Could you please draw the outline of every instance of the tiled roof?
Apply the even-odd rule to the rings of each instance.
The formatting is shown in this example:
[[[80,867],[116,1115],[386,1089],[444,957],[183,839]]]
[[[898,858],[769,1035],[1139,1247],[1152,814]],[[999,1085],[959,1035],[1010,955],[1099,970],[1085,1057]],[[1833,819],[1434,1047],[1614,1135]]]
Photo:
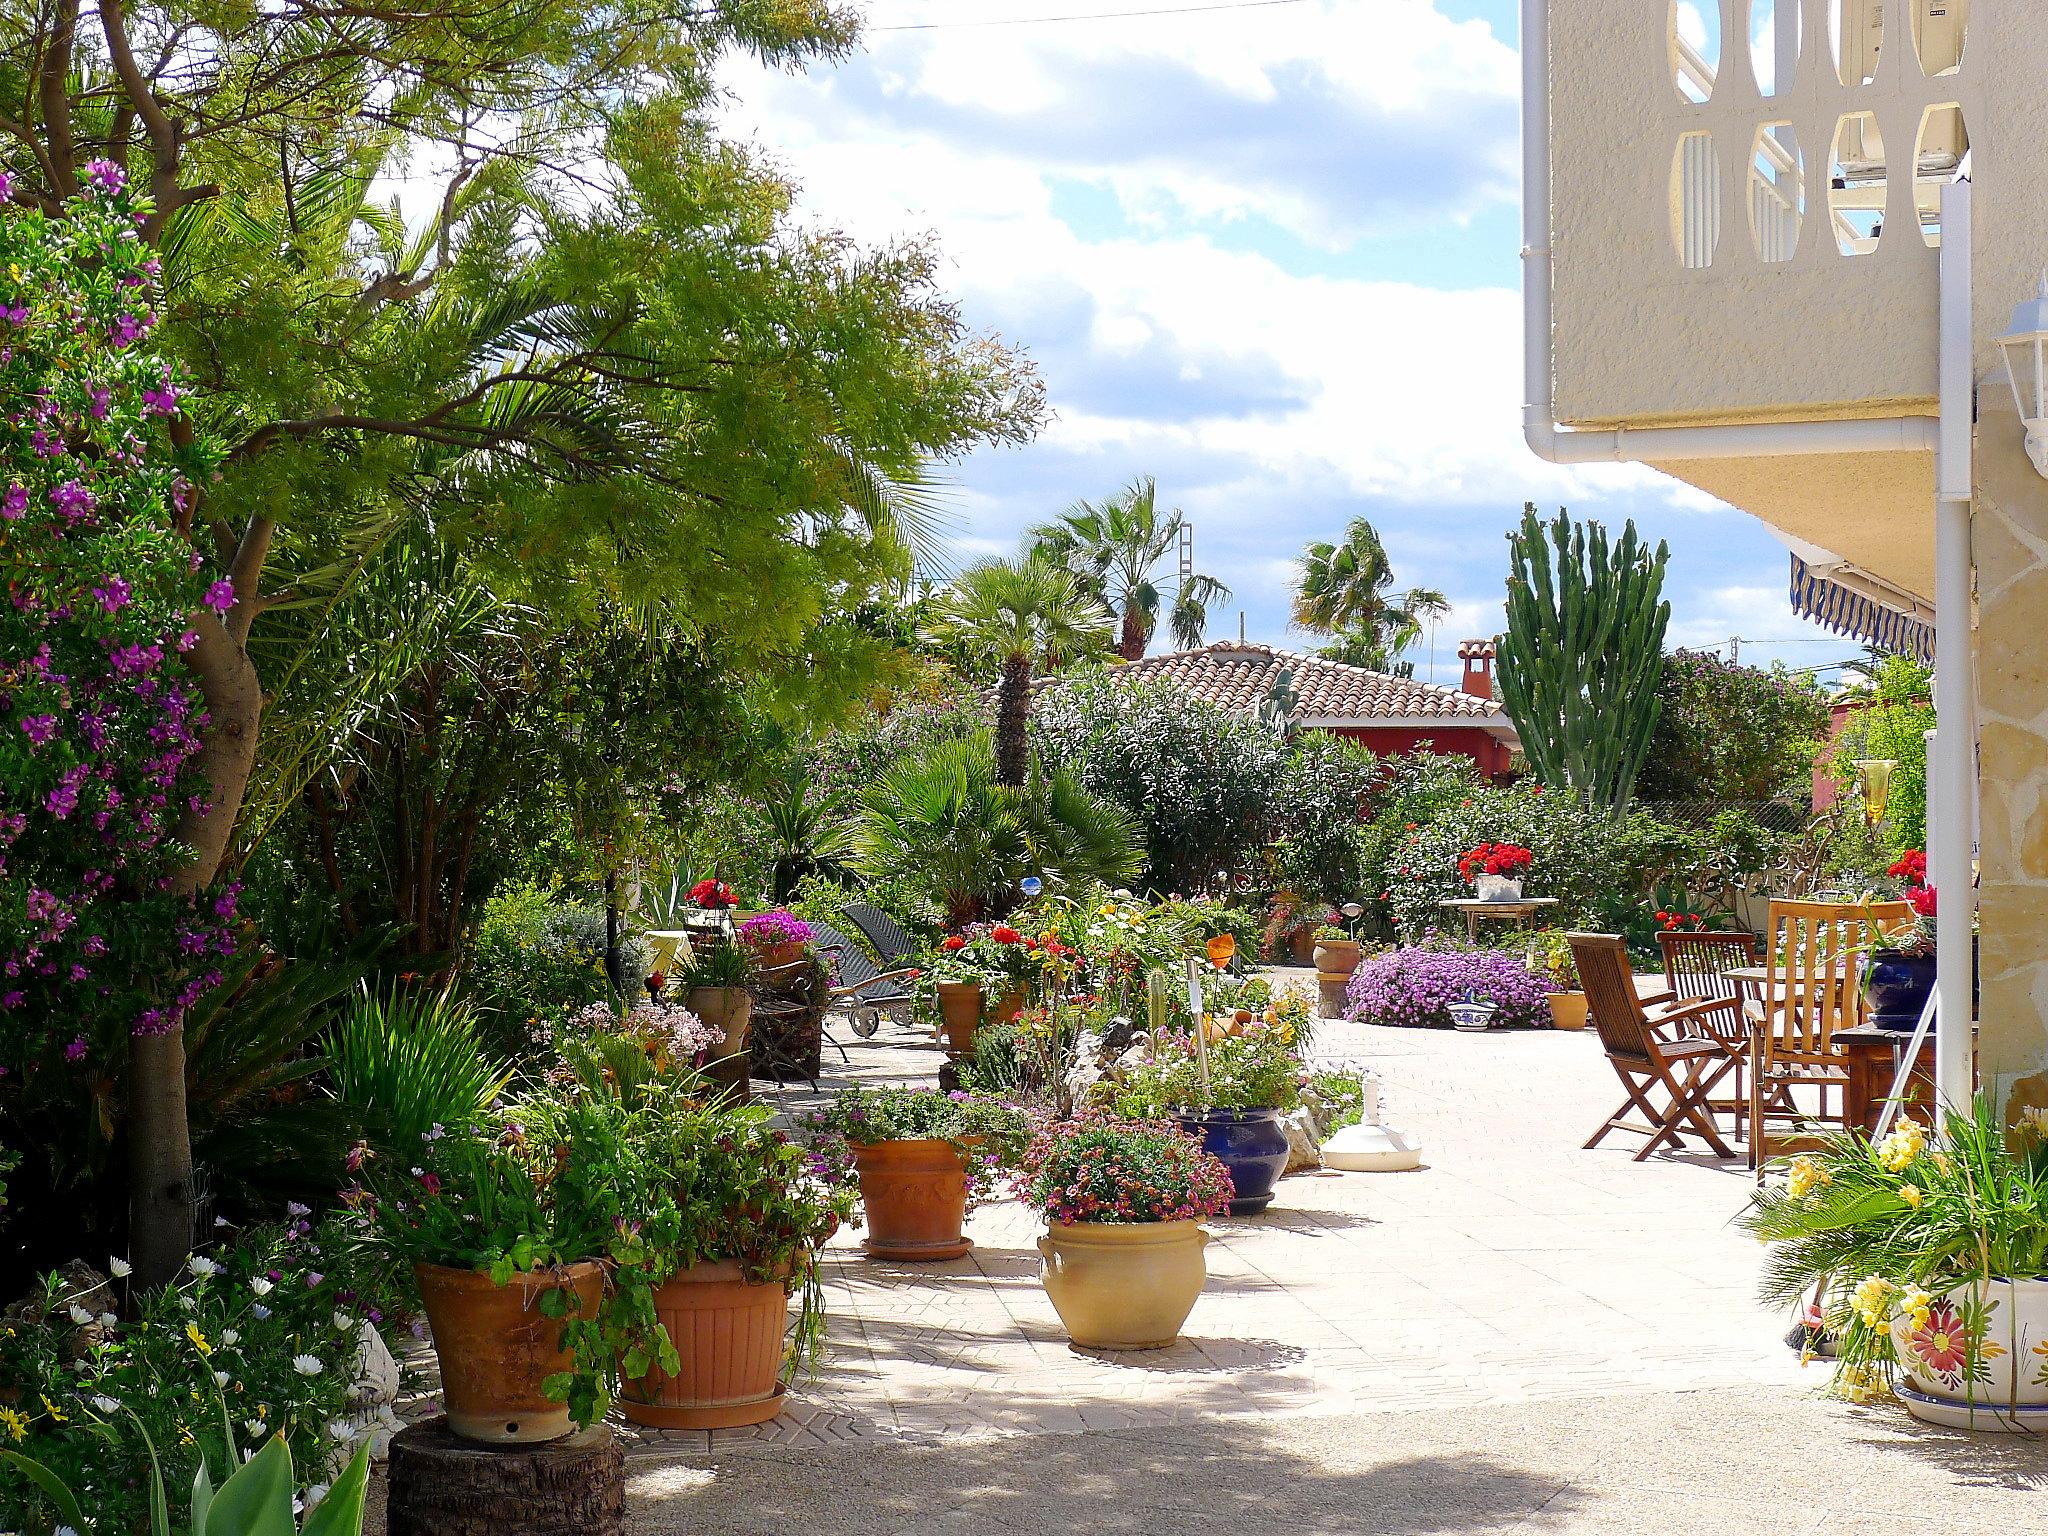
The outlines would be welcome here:
[[[1195,697],[1235,710],[1256,712],[1283,672],[1291,673],[1290,684],[1297,697],[1296,717],[1305,722],[1329,725],[1455,720],[1505,731],[1510,726],[1499,702],[1457,690],[1281,649],[1235,642],[1220,642],[1201,649],[1148,657],[1122,668],[1124,676],[1168,680]]]

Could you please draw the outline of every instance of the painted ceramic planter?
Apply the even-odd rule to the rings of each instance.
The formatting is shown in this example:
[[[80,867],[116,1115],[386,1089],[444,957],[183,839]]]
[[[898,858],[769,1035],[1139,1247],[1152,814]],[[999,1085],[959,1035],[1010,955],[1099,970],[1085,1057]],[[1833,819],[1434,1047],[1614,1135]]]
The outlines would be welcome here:
[[[1586,994],[1580,991],[1546,993],[1554,1028],[1567,1031],[1578,1031],[1586,1029],[1591,1012]]]
[[[1935,955],[1911,955],[1895,949],[1880,949],[1870,954],[1864,981],[1871,1022],[1884,1028],[1909,1031],[1917,1027],[1923,1009],[1936,981]]]
[[[630,1422],[653,1427],[689,1429],[725,1428],[765,1422],[780,1414],[785,1396],[779,1379],[784,1362],[789,1295],[784,1281],[749,1282],[736,1262],[698,1264],[675,1275],[654,1292],[655,1311],[680,1356],[680,1368],[673,1376],[656,1367],[644,1377],[624,1383],[617,1402],[621,1412]]]
[[[1037,1241],[1043,1262],[1040,1279],[1074,1345],[1111,1350],[1161,1349],[1173,1343],[1200,1295],[1207,1276],[1203,1250],[1210,1237],[1197,1221],[1128,1224],[1093,1223],[1055,1224]]]
[[[973,1242],[961,1234],[967,1209],[968,1173],[955,1147],[945,1140],[923,1139],[852,1145],[867,1230],[864,1246],[870,1257],[920,1261],[955,1259],[972,1250]]]
[[[1952,1288],[1935,1299],[1926,1326],[1916,1328],[1908,1317],[1894,1317],[1891,1326],[1892,1343],[1905,1377],[1900,1396],[1915,1416],[1934,1423],[1984,1430],[2048,1429],[2048,1279],[1992,1280]]]
[[[1523,899],[1523,883],[1519,878],[1488,874],[1480,874],[1475,877],[1474,890],[1476,899],[1483,902],[1516,902]]]
[[[566,1319],[544,1316],[539,1302],[547,1292],[572,1289],[580,1316],[594,1316],[603,1296],[603,1271],[595,1262],[582,1262],[556,1271],[521,1272],[499,1287],[486,1272],[420,1263],[414,1270],[440,1366],[443,1400],[450,1427],[460,1438],[490,1444],[536,1444],[565,1437],[574,1428],[567,1407],[546,1397],[541,1385],[549,1376],[571,1369],[571,1354],[561,1344]]]
[[[1228,1210],[1234,1216],[1259,1214],[1270,1205],[1276,1183],[1287,1167],[1289,1149],[1279,1110],[1215,1110],[1197,1114],[1185,1113],[1175,1117],[1183,1131],[1199,1137],[1204,1150],[1222,1161],[1230,1175],[1235,1193]]]

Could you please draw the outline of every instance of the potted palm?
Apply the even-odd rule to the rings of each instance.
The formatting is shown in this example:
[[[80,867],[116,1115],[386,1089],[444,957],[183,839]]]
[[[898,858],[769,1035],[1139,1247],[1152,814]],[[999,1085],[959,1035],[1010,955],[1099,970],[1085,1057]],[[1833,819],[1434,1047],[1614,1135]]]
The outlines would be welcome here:
[[[569,1330],[571,1318],[594,1319],[603,1295],[605,1238],[580,1202],[564,1199],[559,1171],[569,1160],[573,1132],[546,1102],[536,1102],[492,1120],[429,1130],[415,1162],[354,1154],[360,1182],[349,1194],[379,1247],[411,1268],[440,1363],[445,1411],[454,1434],[485,1443],[528,1444],[559,1438],[603,1414],[592,1361],[578,1360]],[[571,1394],[579,1385],[582,1411],[572,1416]]]
[[[1931,1422],[1974,1429],[2037,1430],[2048,1426],[2048,1122],[2043,1111],[2016,1111],[2014,1125],[2002,1124],[1989,1097],[1979,1097],[1970,1110],[1947,1113],[1938,1140],[1910,1119],[1874,1144],[1858,1132],[1830,1137],[1818,1151],[1790,1159],[1783,1183],[1758,1191],[1741,1221],[1773,1249],[1765,1271],[1765,1297],[1789,1305],[1826,1283],[1825,1325],[1837,1341],[1836,1388],[1859,1399],[1892,1384],[1912,1415]]]
[[[967,1211],[987,1196],[999,1172],[1014,1168],[1029,1139],[1029,1116],[1014,1105],[976,1094],[928,1089],[854,1087],[842,1091],[831,1103],[802,1117],[802,1124],[814,1135],[848,1147],[857,1174],[867,1234],[864,1245],[871,1257],[904,1260],[942,1260],[960,1257],[974,1246],[962,1231]]]
[[[1192,1033],[1169,1032],[1153,1039],[1151,1059],[1123,1074],[1106,1088],[1107,1100],[1120,1115],[1133,1119],[1170,1118],[1227,1168],[1234,1188],[1228,1214],[1240,1216],[1264,1212],[1289,1161],[1289,1145],[1281,1117],[1299,1104],[1303,1067],[1295,1052],[1297,1035],[1290,1019],[1238,1009],[1227,1024],[1205,1020],[1208,1036],[1199,1049]]]
[[[1586,995],[1580,987],[1570,946],[1565,934],[1558,930],[1545,929],[1532,936],[1527,962],[1529,971],[1542,980],[1553,1026],[1557,1029],[1568,1031],[1584,1030],[1591,1015]]]
[[[1086,1112],[1071,1120],[1051,1123],[1027,1149],[1018,1181],[1018,1194],[1045,1218],[1048,1231],[1038,1239],[1044,1288],[1075,1345],[1116,1350],[1158,1349],[1173,1343],[1206,1282],[1204,1219],[1226,1210],[1232,1192],[1225,1167],[1167,1122],[1131,1122],[1098,1112]]]

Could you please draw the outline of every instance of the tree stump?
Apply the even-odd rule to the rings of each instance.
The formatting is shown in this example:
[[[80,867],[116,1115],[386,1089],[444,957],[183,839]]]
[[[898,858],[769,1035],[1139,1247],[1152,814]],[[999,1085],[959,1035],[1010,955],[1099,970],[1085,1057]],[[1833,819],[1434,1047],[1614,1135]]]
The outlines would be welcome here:
[[[404,1429],[391,1441],[387,1509],[387,1536],[624,1536],[623,1452],[609,1427],[601,1424],[547,1444],[501,1448],[463,1440],[453,1434],[443,1416]]]

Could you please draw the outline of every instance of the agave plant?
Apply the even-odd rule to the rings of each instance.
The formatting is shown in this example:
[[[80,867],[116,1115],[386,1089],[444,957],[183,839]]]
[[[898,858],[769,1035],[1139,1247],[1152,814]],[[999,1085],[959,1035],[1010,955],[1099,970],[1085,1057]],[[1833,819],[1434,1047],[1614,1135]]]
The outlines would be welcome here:
[[[366,1137],[378,1147],[402,1152],[414,1149],[435,1125],[467,1124],[500,1094],[514,1074],[490,1060],[479,1033],[476,1009],[444,989],[432,990],[394,983],[378,991],[364,984],[330,1032],[327,1043],[336,1098],[356,1115]]]

